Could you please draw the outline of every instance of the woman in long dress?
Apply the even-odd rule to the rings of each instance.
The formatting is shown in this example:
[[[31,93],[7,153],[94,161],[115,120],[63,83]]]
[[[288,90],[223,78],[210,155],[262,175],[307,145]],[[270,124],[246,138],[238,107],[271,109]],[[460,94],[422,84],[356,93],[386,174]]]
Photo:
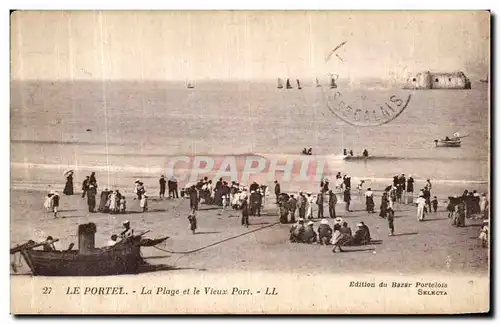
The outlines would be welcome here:
[[[374,211],[374,206],[373,193],[371,190],[371,188],[368,188],[365,194],[366,200],[366,209],[368,212],[369,213],[373,213]]]
[[[73,172],[69,172],[66,177],[66,183],[63,192],[66,195],[72,195],[74,194],[73,181]]]
[[[111,213],[116,213],[118,210],[117,199],[116,191],[113,191],[110,198],[110,202],[109,209]]]

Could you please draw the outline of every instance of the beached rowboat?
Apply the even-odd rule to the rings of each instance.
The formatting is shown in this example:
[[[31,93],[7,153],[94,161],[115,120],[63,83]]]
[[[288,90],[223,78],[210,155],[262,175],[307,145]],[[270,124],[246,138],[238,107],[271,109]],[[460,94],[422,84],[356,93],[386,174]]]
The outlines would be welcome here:
[[[33,275],[38,276],[97,276],[127,274],[133,274],[138,272],[139,265],[144,262],[140,254],[140,237],[136,237],[121,241],[113,246],[93,249],[90,253],[81,253],[77,250],[71,251],[51,251],[35,250],[34,248],[44,244],[27,245],[19,249],[19,247],[11,249],[11,253],[20,252],[30,269]]]

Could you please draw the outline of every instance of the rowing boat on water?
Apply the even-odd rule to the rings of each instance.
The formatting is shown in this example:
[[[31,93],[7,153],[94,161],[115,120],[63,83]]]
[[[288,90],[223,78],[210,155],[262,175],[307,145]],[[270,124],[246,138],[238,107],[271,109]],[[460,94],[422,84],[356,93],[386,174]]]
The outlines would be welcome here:
[[[462,142],[461,139],[468,136],[469,135],[461,136],[459,135],[461,134],[455,133],[453,138],[449,138],[447,137],[444,139],[438,139],[434,140],[436,147],[460,147]]]

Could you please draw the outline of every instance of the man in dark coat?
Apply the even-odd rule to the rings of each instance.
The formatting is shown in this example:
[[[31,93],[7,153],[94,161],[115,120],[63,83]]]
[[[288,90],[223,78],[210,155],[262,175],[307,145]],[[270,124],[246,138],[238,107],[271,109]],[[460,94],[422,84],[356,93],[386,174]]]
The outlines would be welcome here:
[[[165,197],[166,183],[165,177],[166,176],[162,175],[159,180],[160,189],[159,198]],[[170,187],[169,189],[169,194],[170,192]]]
[[[241,206],[242,214],[242,220],[241,224],[244,225],[248,228],[249,224],[249,211],[247,199],[244,199],[242,202]]]
[[[96,203],[96,199],[97,189],[93,186],[95,185],[91,184],[87,192],[87,197],[88,209],[90,213],[93,213],[95,209]]]
[[[250,196],[250,216],[255,216],[257,213],[259,217],[260,215],[260,210],[259,206],[260,194],[256,191],[251,191]]]
[[[306,198],[303,193],[304,192],[300,192],[299,195],[297,202],[297,206],[299,215],[299,218],[305,218],[306,212],[306,208],[307,202]]]
[[[82,198],[85,198],[85,196],[90,184],[90,177],[88,176],[85,177],[87,178],[83,181],[82,185],[82,189],[83,193],[82,194]]]
[[[191,210],[198,210],[199,197],[198,192],[195,186],[193,186],[195,185],[191,186],[189,191],[190,207]]]
[[[349,209],[351,198],[350,191],[350,187],[346,187],[346,189],[344,191],[344,201],[346,204],[346,211],[350,212],[351,210]]]
[[[328,200],[329,208],[329,214],[331,218],[336,218],[335,206],[336,206],[337,201],[337,197],[335,193],[331,190],[329,192],[329,202]]]
[[[324,205],[323,207],[324,200],[323,193],[321,190],[318,194],[316,201],[316,203],[318,207],[318,213],[317,211],[318,218],[324,218]]]
[[[295,218],[295,214],[297,207],[297,199],[295,199],[294,195],[290,195],[290,199],[288,200],[287,205],[290,216],[290,222],[294,223],[296,222]]]
[[[280,185],[277,180],[274,181],[275,185],[275,189],[276,201],[277,205],[279,201],[279,197],[281,193],[281,190]]]

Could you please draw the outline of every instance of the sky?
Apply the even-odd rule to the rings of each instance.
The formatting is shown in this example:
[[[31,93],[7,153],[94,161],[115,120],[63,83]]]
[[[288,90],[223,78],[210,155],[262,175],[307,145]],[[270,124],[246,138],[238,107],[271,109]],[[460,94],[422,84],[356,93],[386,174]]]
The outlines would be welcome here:
[[[203,79],[273,79],[279,77],[316,77],[334,73],[343,78],[358,79],[367,78],[400,79],[424,70],[440,72],[463,71],[469,76],[485,78],[489,71],[490,43],[490,14],[486,11],[396,11],[392,12],[338,11],[161,11],[18,11],[11,15],[11,79],[16,80],[170,80]],[[347,42],[326,62],[328,52],[343,42]]]

